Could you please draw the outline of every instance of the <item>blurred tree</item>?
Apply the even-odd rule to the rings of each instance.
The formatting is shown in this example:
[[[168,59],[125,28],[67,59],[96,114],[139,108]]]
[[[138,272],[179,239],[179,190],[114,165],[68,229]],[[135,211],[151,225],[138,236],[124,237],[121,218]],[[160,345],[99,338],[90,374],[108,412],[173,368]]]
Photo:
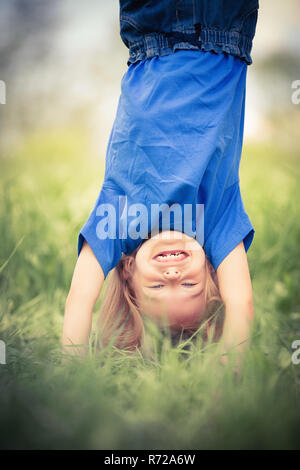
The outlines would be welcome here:
[[[49,34],[54,24],[58,19],[57,14],[58,0],[51,0],[51,2],[47,2],[43,0],[1,0],[0,11],[0,68],[1,78],[5,77],[8,70],[14,67],[15,63],[14,59],[20,52],[25,47],[31,51],[32,57],[36,60],[42,60],[51,46],[51,35]]]

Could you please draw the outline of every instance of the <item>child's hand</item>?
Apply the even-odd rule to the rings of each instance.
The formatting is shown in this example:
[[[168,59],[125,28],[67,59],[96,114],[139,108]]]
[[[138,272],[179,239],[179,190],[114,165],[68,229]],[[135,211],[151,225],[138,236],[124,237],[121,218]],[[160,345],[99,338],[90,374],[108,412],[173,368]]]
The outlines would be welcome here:
[[[242,367],[243,352],[249,343],[254,315],[251,280],[248,265],[247,258],[243,242],[235,247],[223,261],[217,270],[218,281],[221,296],[225,306],[225,317],[222,336],[220,343],[222,356],[220,362],[224,365],[233,361],[235,369],[239,373]]]
[[[72,355],[85,355],[91,329],[93,308],[98,297],[104,280],[104,275],[101,267],[89,245],[85,242],[82,248],[75,267],[70,290],[66,301],[64,321],[62,341],[63,352]]]
[[[220,359],[220,363],[223,367],[226,366],[233,368],[235,375],[239,375],[241,373],[242,369],[243,355],[243,351],[232,351],[232,348],[227,348],[224,346],[222,346],[221,351]]]

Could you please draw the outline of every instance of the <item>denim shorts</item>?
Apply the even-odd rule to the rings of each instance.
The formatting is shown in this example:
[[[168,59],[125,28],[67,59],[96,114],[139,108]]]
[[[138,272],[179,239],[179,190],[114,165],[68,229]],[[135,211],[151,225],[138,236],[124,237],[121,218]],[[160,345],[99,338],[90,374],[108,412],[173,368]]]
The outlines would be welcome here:
[[[208,51],[230,54],[240,58],[248,64],[252,64],[251,52],[257,21],[259,4],[258,0],[155,0],[148,1],[126,0],[120,0],[120,32],[122,40],[129,50],[128,65],[137,61],[157,56],[167,55],[180,49],[188,49]]]

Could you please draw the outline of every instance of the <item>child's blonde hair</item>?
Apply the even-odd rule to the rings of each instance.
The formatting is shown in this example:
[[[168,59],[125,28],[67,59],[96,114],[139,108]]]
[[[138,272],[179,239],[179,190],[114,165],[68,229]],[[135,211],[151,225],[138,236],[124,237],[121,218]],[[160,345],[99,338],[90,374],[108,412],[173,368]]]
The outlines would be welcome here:
[[[132,277],[137,249],[130,255],[123,255],[119,263],[108,275],[106,288],[98,319],[98,329],[100,344],[103,348],[111,342],[116,348],[132,351],[138,348],[143,349],[145,333],[144,324],[132,283]],[[210,262],[205,255],[205,265],[206,279],[204,291],[205,307],[205,311],[201,318],[201,323],[206,322],[205,327],[205,333],[208,335],[212,322],[212,317],[222,302],[218,287],[217,276]],[[215,325],[214,339],[218,339],[221,333],[221,326],[218,320]]]

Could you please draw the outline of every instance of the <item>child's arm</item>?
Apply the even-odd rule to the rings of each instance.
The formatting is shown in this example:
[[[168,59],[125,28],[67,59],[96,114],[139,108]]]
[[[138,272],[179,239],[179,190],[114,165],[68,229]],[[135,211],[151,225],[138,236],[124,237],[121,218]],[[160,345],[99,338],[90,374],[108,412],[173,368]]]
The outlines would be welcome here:
[[[77,347],[70,347],[70,345],[86,345],[88,344],[92,323],[92,315],[94,306],[102,287],[104,279],[104,275],[101,267],[89,245],[84,241],[82,248],[75,267],[69,293],[66,301],[62,340],[63,351],[72,354],[84,354],[86,349],[85,346]]]
[[[242,351],[247,342],[237,346],[240,343],[244,342],[249,338],[254,314],[252,291],[252,287],[247,258],[243,241],[230,252],[230,253],[222,262],[217,269],[217,274],[220,293],[225,306],[225,317],[223,333],[221,340],[224,350],[230,349]]]

